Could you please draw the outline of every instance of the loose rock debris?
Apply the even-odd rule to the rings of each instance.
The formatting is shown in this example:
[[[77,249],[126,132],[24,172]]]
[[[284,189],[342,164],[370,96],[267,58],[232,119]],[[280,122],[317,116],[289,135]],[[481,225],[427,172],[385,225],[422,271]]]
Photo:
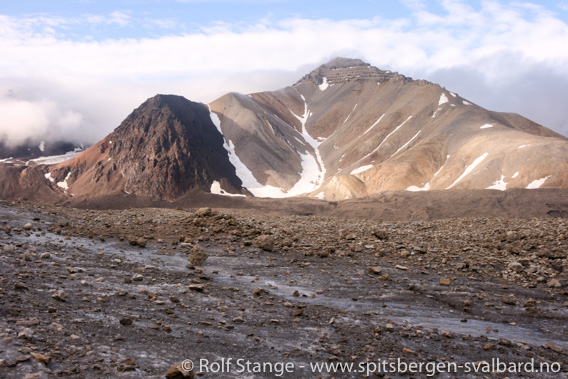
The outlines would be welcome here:
[[[184,372],[179,365],[184,359],[216,361],[219,357],[294,364],[295,372],[283,377],[338,377],[331,373],[314,374],[309,368],[309,362],[368,362],[401,358],[421,362],[480,362],[497,358],[506,362],[559,362],[563,374],[523,374],[518,377],[558,377],[566,374],[568,357],[568,222],[562,219],[532,220],[484,218],[414,222],[382,222],[370,220],[346,220],[308,216],[262,216],[205,209],[198,210],[136,209],[117,211],[96,211],[0,202],[0,377],[15,378],[185,377],[234,378],[236,372]],[[360,378],[362,373],[344,373],[339,377]],[[386,373],[378,376],[409,377],[403,373]],[[255,373],[251,377],[275,377],[273,373]]]

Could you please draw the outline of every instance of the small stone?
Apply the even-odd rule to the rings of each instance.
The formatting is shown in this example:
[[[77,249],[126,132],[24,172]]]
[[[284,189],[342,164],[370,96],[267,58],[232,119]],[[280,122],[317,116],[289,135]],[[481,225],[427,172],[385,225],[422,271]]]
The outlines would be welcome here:
[[[32,339],[33,337],[33,330],[29,328],[26,328],[24,329],[18,333],[17,338],[20,339]]]
[[[449,286],[451,284],[451,280],[448,278],[441,277],[439,282],[441,286],[442,285],[445,286]]]
[[[148,241],[144,238],[140,237],[140,238],[132,236],[128,239],[130,245],[133,246],[138,246],[143,248],[146,246],[147,242]]]
[[[66,294],[63,290],[59,290],[54,293],[53,293],[51,297],[56,300],[58,301],[65,302],[67,299]]]
[[[32,228],[32,224],[28,222],[29,223],[24,224],[23,229],[24,230],[31,230]]]
[[[509,263],[507,267],[511,271],[519,273],[523,271],[524,269],[523,265],[520,263],[515,261],[510,263]]]
[[[205,287],[204,284],[190,284],[189,286],[188,284],[188,289],[193,290],[191,291],[203,292]]]
[[[119,320],[120,324],[124,326],[128,326],[132,324],[133,323],[133,319],[129,317],[124,317]]]
[[[380,240],[387,240],[388,238],[388,232],[383,229],[378,228],[374,227],[372,231],[372,233],[374,236]]]
[[[51,360],[50,356],[45,354],[33,352],[30,353],[30,354],[34,360],[40,363],[43,363],[47,365]]]
[[[340,229],[339,232],[339,236],[341,239],[350,240],[354,240],[357,238],[356,234],[346,229]]]
[[[512,346],[512,342],[504,338],[502,338],[498,340],[498,344],[502,346]]]
[[[561,354],[564,352],[563,349],[555,345],[551,342],[548,343],[542,346],[543,348],[551,350],[557,353]]]
[[[194,374],[193,371],[188,371],[183,368],[185,367],[182,367],[182,363],[179,363],[174,365],[169,368],[165,375],[166,379],[175,379],[194,378]]]
[[[410,354],[415,354],[417,353],[413,350],[409,348],[405,348],[407,347],[403,348],[403,353]]]
[[[193,248],[191,253],[187,258],[190,263],[195,266],[201,266],[208,257],[208,255],[205,251],[200,245],[196,244]]]
[[[548,281],[547,284],[549,288],[558,288],[562,287],[562,286],[561,282],[557,279],[552,279]]]
[[[144,277],[140,274],[136,274],[132,275],[132,281],[135,282],[140,282],[144,280]]]
[[[408,270],[408,267],[400,265],[396,265],[395,268],[401,270],[405,271]]]
[[[40,255],[40,259],[47,259],[51,257],[49,256],[51,256],[49,252],[45,252]]]
[[[254,243],[257,247],[266,251],[273,251],[274,247],[274,240],[273,236],[269,235],[261,235],[254,240]]]
[[[235,323],[243,323],[245,322],[243,317],[242,316],[239,316],[235,317],[231,320]]]
[[[197,217],[205,217],[210,216],[212,212],[211,208],[207,207],[203,207],[205,208],[201,208],[195,211],[194,215]]]
[[[367,270],[368,272],[373,274],[377,274],[381,273],[382,269],[382,267],[378,266],[367,266]]]
[[[29,290],[29,288],[24,283],[20,282],[16,282],[14,285],[14,289],[17,290]]]
[[[293,309],[292,311],[291,309],[290,316],[295,316],[293,317],[299,316],[303,314],[303,310],[301,309]]]
[[[269,293],[266,289],[260,288],[255,288],[257,289],[253,290],[253,294],[256,296],[268,295]]]
[[[502,300],[503,303],[509,305],[515,305],[517,304],[517,300],[513,297],[509,296],[510,297],[503,297]]]
[[[49,378],[47,374],[47,373],[40,371],[41,372],[30,373],[26,373],[23,379],[47,379]]]
[[[491,343],[488,343],[484,345],[483,349],[486,351],[487,351],[493,348],[495,346]]]

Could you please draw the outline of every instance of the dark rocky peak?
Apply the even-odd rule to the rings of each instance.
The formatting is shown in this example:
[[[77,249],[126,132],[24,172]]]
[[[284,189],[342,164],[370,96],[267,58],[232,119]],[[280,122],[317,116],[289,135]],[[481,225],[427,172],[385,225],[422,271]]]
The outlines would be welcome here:
[[[211,120],[207,105],[190,101],[181,96],[165,95],[158,95],[149,99],[129,115],[117,129],[107,137],[102,150],[108,149],[109,156],[117,166],[126,180],[125,190],[146,197],[166,199],[170,200],[181,196],[191,188],[200,187],[207,191],[214,180],[223,181],[227,190],[240,189],[241,182],[236,176],[234,168],[229,161],[227,153],[223,146],[224,139]]]
[[[336,84],[352,82],[362,82],[366,81],[385,82],[392,80],[397,80],[412,81],[412,79],[393,71],[385,70],[381,70],[359,59],[342,58],[338,57],[325,64],[320,66],[302,78],[297,84],[306,81],[311,81],[317,85],[321,84],[325,81],[330,84]]]

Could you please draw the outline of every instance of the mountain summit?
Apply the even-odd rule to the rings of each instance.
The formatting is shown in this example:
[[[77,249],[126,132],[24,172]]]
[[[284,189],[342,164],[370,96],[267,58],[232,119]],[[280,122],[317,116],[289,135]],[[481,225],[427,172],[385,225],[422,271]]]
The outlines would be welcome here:
[[[62,196],[97,196],[122,192],[152,199],[175,200],[196,189],[220,195],[270,197],[308,196],[328,200],[340,200],[366,196],[385,191],[401,190],[414,191],[465,189],[568,188],[568,139],[519,115],[489,111],[433,83],[423,80],[414,80],[398,73],[379,69],[357,59],[337,58],[311,71],[293,85],[279,90],[249,94],[229,93],[207,105],[192,102],[180,96],[158,95],[146,101],[129,115],[117,129],[98,143],[67,162],[44,168],[45,178],[42,185]],[[0,170],[10,173],[9,197],[18,192],[18,169]],[[34,182],[33,188],[42,187],[33,180],[42,172],[35,168],[24,182]]]

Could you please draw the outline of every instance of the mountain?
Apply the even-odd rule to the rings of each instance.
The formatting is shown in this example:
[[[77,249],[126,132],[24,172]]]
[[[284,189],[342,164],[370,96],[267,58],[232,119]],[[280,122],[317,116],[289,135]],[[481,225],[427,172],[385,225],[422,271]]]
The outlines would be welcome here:
[[[119,191],[144,197],[167,200],[179,198],[192,189],[199,188],[208,192],[214,182],[218,182],[224,189],[239,193],[242,187],[241,180],[236,176],[234,167],[229,162],[227,152],[223,146],[223,137],[212,122],[209,110],[206,105],[192,102],[180,96],[168,95],[158,95],[149,99],[127,117],[118,128],[102,140],[75,158],[52,167],[47,175],[50,181],[74,196],[92,196],[103,195]]]
[[[437,85],[424,80],[415,80],[395,72],[381,70],[357,59],[338,58],[315,69],[293,85],[279,90],[249,94],[229,93],[207,105],[192,102],[180,96],[158,95],[149,99],[131,114],[109,135],[74,158],[55,165],[35,167],[29,178],[41,178],[41,185],[33,180],[18,181],[28,168],[4,168],[0,171],[9,173],[11,186],[0,193],[2,198],[13,198],[18,192],[18,183],[35,194],[42,185],[49,196],[99,197],[111,194],[132,194],[139,197],[172,201],[187,195],[195,190],[229,196],[286,197],[302,195],[332,201],[363,197],[386,191],[466,190],[528,188],[568,188],[568,139],[519,115],[488,111]]]
[[[299,185],[312,196],[332,201],[360,197],[388,190],[425,190],[548,187],[566,187],[568,183],[568,144],[566,138],[519,115],[488,111],[435,84],[422,80],[414,80],[394,72],[380,70],[360,60],[338,58],[314,70],[292,86],[276,91],[248,95],[228,94],[210,104],[211,109],[220,117],[222,134],[235,145],[235,151],[260,184],[277,188],[272,195],[297,194]],[[252,193],[262,195],[262,190],[255,191],[257,183],[243,179],[244,184]]]

